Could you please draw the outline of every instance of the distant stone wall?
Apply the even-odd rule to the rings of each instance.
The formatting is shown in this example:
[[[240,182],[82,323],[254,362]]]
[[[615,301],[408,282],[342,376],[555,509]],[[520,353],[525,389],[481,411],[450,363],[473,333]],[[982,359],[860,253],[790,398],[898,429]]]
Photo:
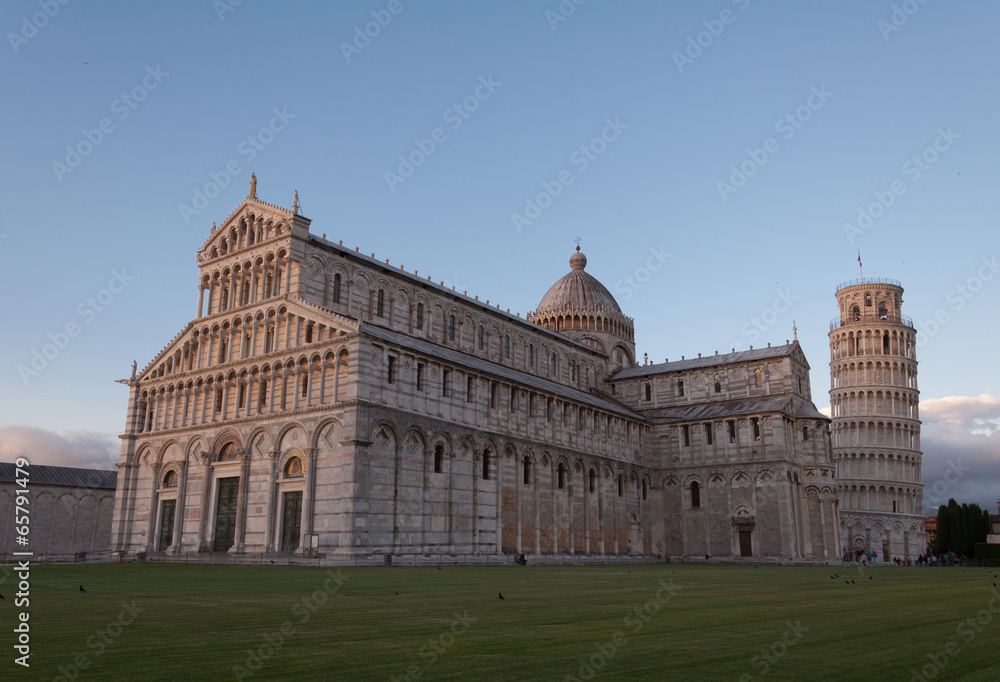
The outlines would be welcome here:
[[[7,553],[19,551],[31,551],[37,554],[73,554],[77,552],[95,552],[109,549],[114,496],[114,490],[54,485],[30,485],[30,524],[29,546],[21,547],[15,543],[14,521],[15,511],[16,487],[5,483],[0,490],[0,518],[5,522],[0,524],[0,551]]]

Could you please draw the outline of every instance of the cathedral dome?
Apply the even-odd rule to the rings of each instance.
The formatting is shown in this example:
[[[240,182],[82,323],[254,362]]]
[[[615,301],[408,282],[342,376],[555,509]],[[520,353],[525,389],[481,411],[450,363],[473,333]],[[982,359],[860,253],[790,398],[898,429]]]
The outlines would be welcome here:
[[[585,270],[587,259],[578,247],[569,260],[571,270],[550,287],[540,301],[536,310],[528,314],[527,320],[586,342],[593,346],[603,345],[606,351],[610,351],[610,345],[596,344],[594,335],[609,334],[632,343],[634,338],[634,322],[624,315],[615,299],[607,288]]]
[[[581,311],[596,308],[604,308],[621,314],[621,308],[607,288],[591,275],[585,272],[587,257],[580,252],[578,245],[576,250],[569,259],[571,271],[553,284],[543,297],[537,307],[536,314],[542,314],[546,312]]]

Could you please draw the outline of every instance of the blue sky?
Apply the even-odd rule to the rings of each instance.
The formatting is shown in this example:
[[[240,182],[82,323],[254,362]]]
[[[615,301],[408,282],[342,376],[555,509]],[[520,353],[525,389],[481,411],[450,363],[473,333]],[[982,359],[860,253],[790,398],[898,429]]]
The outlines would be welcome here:
[[[0,7],[4,210],[0,223],[0,264],[6,285],[4,334],[0,338],[0,455],[31,445],[26,428],[69,443],[111,438],[123,429],[126,389],[113,381],[146,364],[193,316],[197,299],[195,250],[244,197],[254,170],[260,199],[288,207],[296,189],[313,230],[525,314],[564,272],[578,236],[594,273],[636,320],[637,351],[654,361],[785,341],[794,323],[810,363],[815,404],[828,406],[828,333],[838,283],[858,277],[859,248],[866,276],[898,279],[905,286],[904,309],[921,330],[920,383],[926,422],[956,425],[960,432],[931,453],[925,427],[925,482],[967,446],[979,456],[976,500],[992,504],[1000,478],[996,355],[1000,293],[994,160],[999,156],[997,71],[1000,7],[988,2],[603,2],[292,2],[54,3],[45,17],[44,3],[15,0]],[[36,375],[25,371],[35,354],[56,341],[66,342]]]

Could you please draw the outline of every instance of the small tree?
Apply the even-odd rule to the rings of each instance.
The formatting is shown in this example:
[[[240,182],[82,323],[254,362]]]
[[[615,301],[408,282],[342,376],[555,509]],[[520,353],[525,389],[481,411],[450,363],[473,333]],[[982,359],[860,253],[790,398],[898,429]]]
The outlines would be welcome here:
[[[944,554],[950,551],[951,541],[952,536],[949,515],[949,506],[943,505],[938,508],[937,523],[937,532],[935,550],[937,554]],[[949,502],[954,502],[954,499]]]

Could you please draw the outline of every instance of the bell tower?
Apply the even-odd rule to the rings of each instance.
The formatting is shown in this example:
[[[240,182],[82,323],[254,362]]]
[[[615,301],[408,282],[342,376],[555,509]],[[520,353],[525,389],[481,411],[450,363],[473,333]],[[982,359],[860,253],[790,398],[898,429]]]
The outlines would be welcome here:
[[[897,280],[864,278],[840,284],[835,292],[840,313],[830,324],[831,414],[833,422],[833,451],[838,489],[843,549],[878,552],[879,561],[914,558],[925,551],[920,447],[919,394],[917,386],[916,332],[911,319],[901,314],[903,288]]]

